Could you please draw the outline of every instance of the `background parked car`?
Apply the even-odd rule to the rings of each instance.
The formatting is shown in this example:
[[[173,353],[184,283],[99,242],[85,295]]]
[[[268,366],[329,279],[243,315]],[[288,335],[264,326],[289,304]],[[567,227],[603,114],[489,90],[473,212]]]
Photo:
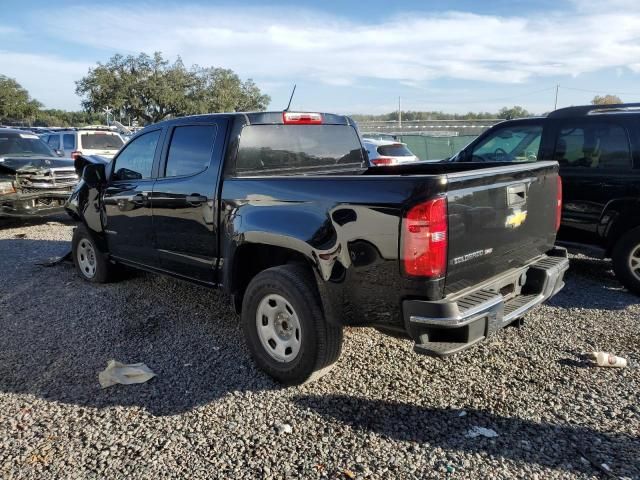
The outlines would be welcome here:
[[[0,132],[0,217],[11,216],[40,216],[62,212],[64,204],[78,180],[72,160],[60,158],[35,134],[21,130],[3,129]]]
[[[73,158],[78,155],[98,155],[110,159],[114,156],[125,143],[119,134],[108,129],[88,128],[60,130],[54,133],[42,135],[43,140],[57,153],[64,157],[69,157]]]
[[[394,165],[412,162],[419,161],[418,157],[409,150],[405,144],[396,141],[386,140],[380,140],[368,138],[363,138],[362,142],[367,152],[369,161],[371,166]]]
[[[622,104],[618,105],[594,105],[571,107],[557,110],[544,117],[513,120],[500,123],[485,132],[450,160],[469,162],[531,162],[543,160],[557,160],[560,166],[564,195],[561,227],[558,236],[559,242],[575,251],[583,251],[590,255],[612,259],[616,276],[630,290],[640,295],[640,160],[640,104]]]

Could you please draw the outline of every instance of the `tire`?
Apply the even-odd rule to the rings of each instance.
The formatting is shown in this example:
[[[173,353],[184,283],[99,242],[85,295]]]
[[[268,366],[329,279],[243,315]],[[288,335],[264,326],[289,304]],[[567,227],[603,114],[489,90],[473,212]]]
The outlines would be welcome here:
[[[93,239],[85,226],[81,224],[74,229],[72,241],[72,255],[74,264],[81,277],[85,280],[94,283],[106,283],[112,279],[113,268],[106,256],[97,247]]]
[[[295,265],[283,265],[265,270],[254,277],[246,289],[242,304],[241,321],[246,343],[257,366],[280,383],[287,385],[298,385],[315,380],[327,373],[340,356],[343,337],[342,327],[329,324],[325,321],[313,277],[302,267]]]
[[[622,236],[614,246],[612,253],[612,258],[613,268],[617,278],[627,289],[640,296],[640,228],[635,228]]]

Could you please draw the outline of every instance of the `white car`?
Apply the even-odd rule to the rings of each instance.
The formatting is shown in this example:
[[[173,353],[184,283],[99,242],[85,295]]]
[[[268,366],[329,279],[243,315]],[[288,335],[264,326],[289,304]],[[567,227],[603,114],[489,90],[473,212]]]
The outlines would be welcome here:
[[[362,143],[367,152],[370,165],[375,166],[395,165],[419,161],[419,158],[408,149],[406,144],[395,141],[387,140],[380,140],[368,138],[363,138]]]
[[[121,136],[117,133],[108,129],[88,128],[80,128],[76,129],[65,129],[54,132],[41,135],[42,140],[46,142],[57,154],[66,157],[75,158],[76,155],[98,155],[110,159],[114,156],[125,143]]]

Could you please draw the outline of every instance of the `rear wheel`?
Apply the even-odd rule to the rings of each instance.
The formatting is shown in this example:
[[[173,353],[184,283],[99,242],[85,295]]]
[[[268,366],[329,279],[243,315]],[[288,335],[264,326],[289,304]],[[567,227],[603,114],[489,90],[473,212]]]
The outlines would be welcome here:
[[[72,241],[72,254],[75,267],[84,280],[96,283],[104,283],[110,280],[112,272],[112,267],[109,263],[105,255],[97,248],[93,239],[88,232],[84,225],[80,225],[74,231]]]
[[[314,380],[326,373],[337,360],[341,352],[343,333],[341,327],[326,323],[322,311],[313,279],[303,268],[295,265],[285,265],[268,269],[258,274],[250,283],[245,293],[242,308],[242,325],[247,344],[258,367],[281,383],[289,385],[300,384]]]
[[[636,228],[628,232],[620,238],[614,247],[612,254],[613,268],[617,278],[628,289],[636,294],[640,295],[640,228]]]

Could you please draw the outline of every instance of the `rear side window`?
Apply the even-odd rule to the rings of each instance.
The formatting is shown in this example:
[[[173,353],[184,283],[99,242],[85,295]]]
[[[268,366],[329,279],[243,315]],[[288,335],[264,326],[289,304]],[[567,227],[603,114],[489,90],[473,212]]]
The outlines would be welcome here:
[[[563,167],[610,169],[631,168],[631,154],[628,136],[624,128],[618,125],[598,122],[569,125],[565,125],[560,131],[555,146],[554,157]]]
[[[377,151],[380,155],[387,156],[395,157],[404,156],[415,156],[405,145],[401,144],[394,144],[392,145],[385,145],[377,147]]]
[[[156,130],[151,132],[141,135],[130,142],[120,154],[116,157],[114,169],[113,180],[137,180],[151,177],[153,161],[161,130]]]
[[[328,167],[361,166],[364,159],[361,145],[355,129],[351,126],[339,125],[250,125],[243,128],[240,140],[235,172],[240,176],[259,175],[276,175],[299,174]]]
[[[71,150],[75,149],[75,136],[72,134],[64,134],[63,137],[63,149],[66,150]]]
[[[212,154],[216,133],[216,125],[202,125],[200,126],[181,126],[174,129],[169,149],[165,171],[165,177],[190,175],[201,172],[207,168],[210,162]]]
[[[124,143],[120,136],[118,135],[106,133],[85,133],[81,135],[81,143],[83,149],[92,149],[115,150],[120,149]]]
[[[59,135],[55,134],[57,135],[50,135],[47,140],[47,143],[51,149],[58,150],[60,147],[60,140]]]

